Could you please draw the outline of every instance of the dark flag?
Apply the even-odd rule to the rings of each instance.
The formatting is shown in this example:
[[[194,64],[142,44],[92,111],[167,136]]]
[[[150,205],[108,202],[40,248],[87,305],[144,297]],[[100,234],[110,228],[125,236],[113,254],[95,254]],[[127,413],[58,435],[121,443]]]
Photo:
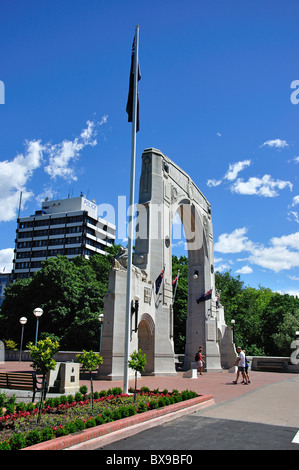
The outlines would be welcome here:
[[[157,295],[158,293],[164,276],[165,268],[166,267],[164,267],[162,271],[157,278],[155,282],[155,291]]]
[[[134,69],[135,47],[135,36],[134,38],[132,48],[131,62],[130,77],[129,86],[128,99],[126,109],[128,116],[128,122],[133,122],[133,108],[134,86]],[[137,133],[140,129],[139,108],[139,99],[138,86],[138,82],[137,83],[137,94],[136,92],[137,100],[137,106],[136,127],[136,131]],[[141,79],[138,57],[135,58],[138,62],[137,66],[138,70],[138,81]]]
[[[197,301],[198,305],[201,301],[205,301],[209,299],[211,299],[212,291],[212,289],[210,289],[210,290],[203,294],[197,299]]]
[[[218,296],[216,300],[216,308],[218,309],[220,305],[220,296]]]
[[[175,289],[177,286],[178,281],[178,277],[176,276],[172,283],[172,287]]]

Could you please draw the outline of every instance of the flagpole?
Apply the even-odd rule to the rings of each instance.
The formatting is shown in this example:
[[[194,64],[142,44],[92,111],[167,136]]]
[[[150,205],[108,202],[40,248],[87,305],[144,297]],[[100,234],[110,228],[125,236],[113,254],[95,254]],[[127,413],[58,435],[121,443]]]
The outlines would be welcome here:
[[[137,95],[138,73],[138,59],[139,37],[139,26],[136,26],[135,33],[135,49],[133,71],[134,69],[134,80],[133,103],[132,131],[131,146],[131,162],[130,185],[129,219],[128,230],[128,251],[127,274],[126,305],[125,332],[124,368],[123,394],[128,394],[128,374],[129,370],[128,363],[129,359],[130,339],[131,313],[131,282],[132,260],[133,234],[134,199],[135,175],[136,142],[137,108]]]
[[[173,296],[173,305],[175,300],[176,294],[178,283],[180,272],[180,270],[178,270],[177,276],[177,280],[174,293]]]

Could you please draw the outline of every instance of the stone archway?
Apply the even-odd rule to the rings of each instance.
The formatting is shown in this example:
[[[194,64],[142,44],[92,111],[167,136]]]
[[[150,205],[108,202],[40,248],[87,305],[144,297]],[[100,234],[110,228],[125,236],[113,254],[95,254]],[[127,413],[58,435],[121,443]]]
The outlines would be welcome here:
[[[154,340],[155,328],[151,315],[145,313],[142,316],[138,325],[138,350],[141,349],[143,354],[146,354],[146,363],[144,375],[149,375],[154,373],[154,348],[155,344]]]
[[[221,359],[220,344],[222,340],[217,334],[218,328],[225,337],[224,313],[216,305],[213,245],[213,235],[210,204],[189,176],[172,161],[158,150],[151,148],[143,151],[139,193],[139,201],[137,207],[135,250],[133,260],[131,298],[139,295],[139,324],[137,332],[132,332],[130,347],[131,352],[140,345],[147,350],[150,360],[147,371],[155,375],[176,375],[174,357],[173,330],[172,256],[171,245],[171,234],[174,215],[178,212],[184,228],[188,247],[189,269],[188,279],[189,283],[185,357],[184,368],[189,369],[199,345],[203,345],[207,370],[221,370]],[[122,377],[124,356],[124,337],[126,278],[126,264],[123,255],[116,263],[110,274],[108,292],[105,298],[102,349],[104,361],[101,374],[107,378],[116,379]],[[212,291],[211,299],[198,303],[196,299],[210,290]],[[163,281],[158,291],[155,290],[155,281],[163,269]],[[194,276],[195,270],[197,274],[196,280]]]

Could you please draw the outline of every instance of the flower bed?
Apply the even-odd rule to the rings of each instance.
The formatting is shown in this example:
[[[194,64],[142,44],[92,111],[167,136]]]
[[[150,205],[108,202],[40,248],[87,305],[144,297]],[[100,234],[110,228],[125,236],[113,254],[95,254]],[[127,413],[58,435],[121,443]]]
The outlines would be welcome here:
[[[16,404],[10,399],[4,403],[3,412],[1,417],[1,399],[0,402],[0,450],[18,450],[39,443],[113,421],[117,420],[150,410],[180,402],[198,396],[197,393],[187,390],[180,393],[175,389],[170,393],[166,390],[152,392],[144,388],[139,390],[135,402],[132,395],[124,395],[119,387],[111,390],[93,393],[93,406],[90,397],[79,394],[47,399],[43,405],[42,413],[39,424],[36,423],[37,407],[31,404],[20,403]]]

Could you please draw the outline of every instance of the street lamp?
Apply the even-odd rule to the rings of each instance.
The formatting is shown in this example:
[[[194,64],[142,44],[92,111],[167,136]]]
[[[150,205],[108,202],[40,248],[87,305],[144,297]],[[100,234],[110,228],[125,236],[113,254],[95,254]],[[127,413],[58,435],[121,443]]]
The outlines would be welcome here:
[[[231,320],[232,330],[232,338],[234,344],[234,332],[235,320],[233,319]]]
[[[99,313],[98,319],[100,323],[100,340],[99,349],[99,353],[101,353],[102,336],[102,331],[103,323],[104,315],[102,312],[100,315]]]
[[[21,362],[22,351],[23,339],[24,327],[27,322],[27,318],[25,317],[21,317],[19,321],[22,326],[21,331],[21,338],[20,347],[19,362]]]
[[[139,295],[135,295],[134,298],[134,304],[132,299],[131,306],[131,319],[133,315],[135,312],[135,327],[133,330],[131,324],[131,333],[132,335],[132,331],[137,332],[138,328],[138,317],[139,303],[140,299]]]
[[[37,320],[36,328],[35,345],[35,347],[37,343],[38,331],[38,327],[39,317],[42,316],[43,312],[44,311],[40,308],[37,308],[33,310],[33,312]]]

